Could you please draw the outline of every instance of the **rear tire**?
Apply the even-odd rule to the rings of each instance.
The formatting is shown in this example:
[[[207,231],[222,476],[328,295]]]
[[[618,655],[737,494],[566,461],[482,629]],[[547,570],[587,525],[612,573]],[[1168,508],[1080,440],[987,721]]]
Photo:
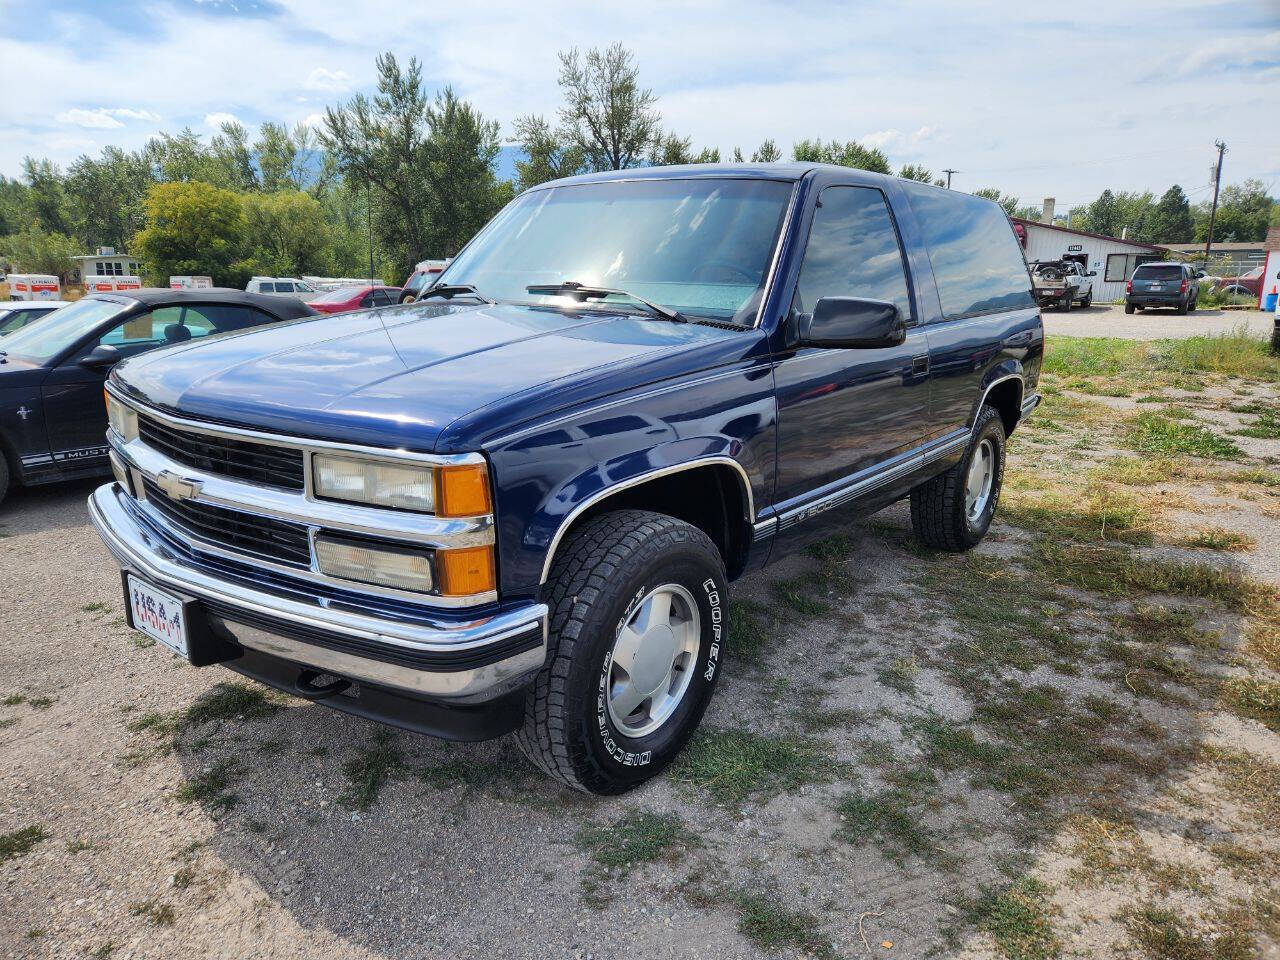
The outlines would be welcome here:
[[[984,406],[979,413],[969,445],[959,463],[947,471],[912,490],[910,500],[913,530],[918,540],[933,548],[953,552],[967,551],[981,542],[989,528],[998,502],[1004,471],[1006,436],[1002,417],[992,406]]]
[[[1131,304],[1126,303],[1124,306],[1124,310],[1125,314],[1132,315],[1135,311],[1135,307]]]
[[[0,450],[0,505],[4,502],[6,496],[10,485],[10,472],[6,456],[2,450]]]
[[[676,757],[700,722],[719,676],[720,647],[725,620],[726,574],[718,549],[702,531],[672,517],[648,511],[628,510],[604,514],[574,531],[558,552],[548,582],[550,614],[548,660],[527,694],[524,726],[515,735],[520,748],[535,765],[554,778],[578,790],[600,794],[620,794],[656,776]],[[629,687],[654,690],[623,716]],[[646,614],[652,597],[667,596],[666,620],[656,607]]]
[[[1060,307],[1063,312],[1070,312],[1072,308],[1072,300],[1069,294],[1060,301]]]
[[[1175,313],[1179,315],[1186,315],[1189,310],[1189,306],[1188,301],[1184,300],[1175,306]]]

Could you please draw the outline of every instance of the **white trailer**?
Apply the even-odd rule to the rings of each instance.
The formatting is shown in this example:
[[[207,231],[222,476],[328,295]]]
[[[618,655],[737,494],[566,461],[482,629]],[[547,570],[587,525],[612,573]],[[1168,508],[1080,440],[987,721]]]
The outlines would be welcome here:
[[[85,277],[85,285],[86,294],[120,292],[139,290],[142,286],[141,279],[136,276],[123,275],[119,276],[108,276],[104,275]]]
[[[58,277],[53,275],[27,274],[10,273],[8,277],[9,291],[9,299],[17,301],[60,300],[61,296],[60,281]]]
[[[207,276],[169,276],[169,285],[170,289],[209,289],[213,287],[213,282],[211,277]]]

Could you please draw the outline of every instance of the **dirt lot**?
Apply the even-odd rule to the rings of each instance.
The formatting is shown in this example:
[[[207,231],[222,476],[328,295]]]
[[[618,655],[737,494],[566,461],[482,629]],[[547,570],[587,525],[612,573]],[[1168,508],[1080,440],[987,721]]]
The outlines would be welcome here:
[[[0,870],[0,955],[24,957],[639,957],[874,956],[1280,958],[1280,366],[1256,347],[1228,339],[1149,347],[1060,340],[1052,344],[1044,407],[1013,439],[998,524],[978,551],[963,557],[925,552],[911,542],[902,504],[737,587],[728,672],[699,737],[677,768],[627,797],[603,800],[567,793],[530,772],[508,740],[460,747],[406,734],[238,683],[218,668],[193,671],[124,628],[117,571],[85,520],[86,484],[16,493],[0,510]]]

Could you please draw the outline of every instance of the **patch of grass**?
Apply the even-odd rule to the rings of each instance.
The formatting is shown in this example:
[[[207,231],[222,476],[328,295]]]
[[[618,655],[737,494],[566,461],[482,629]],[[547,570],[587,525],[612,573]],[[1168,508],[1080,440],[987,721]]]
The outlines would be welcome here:
[[[1177,421],[1153,412],[1143,412],[1136,417],[1125,438],[1126,442],[1133,448],[1142,452],[1157,454],[1185,454],[1216,459],[1235,459],[1243,456],[1243,451],[1232,441],[1213,432],[1205,427]]]
[[[18,723],[18,717],[5,717],[0,719],[0,729],[5,729]]]
[[[794,612],[806,617],[822,616],[831,612],[831,605],[824,600],[812,594],[816,578],[802,576],[775,582],[772,586],[772,593],[779,602]]]
[[[180,889],[186,889],[190,887],[195,880],[196,876],[195,869],[188,865],[179,868],[172,876],[172,883],[175,888]]]
[[[78,838],[76,840],[67,842],[65,848],[68,853],[74,854],[82,852],[89,851],[94,849],[94,843],[89,840]]]
[[[1248,623],[1245,649],[1258,658],[1273,671],[1280,673],[1280,617],[1257,617]]]
[[[1199,528],[1183,537],[1173,540],[1173,545],[1187,548],[1204,549],[1232,552],[1237,552],[1252,549],[1256,544],[1256,540],[1252,536],[1218,527]]]
[[[637,864],[676,858],[692,847],[701,846],[698,837],[686,828],[677,814],[657,814],[649,812],[627,814],[608,827],[585,826],[577,834],[577,843],[588,851],[595,862],[605,868],[625,873]]]
[[[1139,458],[1126,456],[1116,456],[1090,471],[1089,476],[1091,480],[1116,483],[1128,486],[1148,486],[1169,481],[1177,475],[1177,468],[1174,461],[1168,458],[1158,457]]]
[[[404,758],[397,745],[395,735],[380,731],[369,746],[344,763],[343,770],[351,784],[338,800],[350,808],[362,810],[372,805],[387,782],[401,774]]]
[[[130,732],[139,732],[150,731],[162,734],[173,733],[176,726],[173,717],[157,712],[149,712],[125,725]]]
[[[919,795],[895,786],[872,794],[856,791],[848,793],[837,803],[836,810],[842,819],[836,835],[853,844],[875,842],[886,855],[899,862],[910,856],[921,856],[936,852],[936,846],[930,832],[920,821],[915,803]]]
[[[725,656],[752,666],[758,666],[762,664],[771,641],[775,635],[770,612],[766,606],[753,600],[734,598],[731,604],[725,646]]]
[[[170,927],[174,925],[176,920],[176,913],[172,905],[160,903],[156,900],[152,899],[132,904],[128,909],[131,914],[145,919],[154,926],[161,927]]]
[[[1067,376],[1112,376],[1129,373],[1140,367],[1148,354],[1146,343],[1118,338],[1094,338],[1053,336],[1047,338],[1043,367],[1045,373]]]
[[[1183,645],[1206,650],[1218,649],[1220,636],[1201,630],[1195,626],[1196,616],[1193,611],[1173,609],[1162,606],[1147,606],[1139,605],[1130,613],[1116,617],[1113,621],[1133,639],[1142,643]]]
[[[1280,358],[1270,355],[1267,340],[1251,334],[1243,323],[1230,332],[1172,340],[1162,340],[1155,343],[1156,363],[1160,369],[1184,373],[1211,373],[1276,382],[1280,379]]]
[[[1183,563],[1133,556],[1127,551],[1106,546],[1081,544],[1056,544],[1045,541],[1034,544],[1029,563],[1034,572],[1062,584],[1113,596],[1160,593],[1217,601],[1233,611],[1244,613],[1258,612],[1273,603],[1271,589],[1236,571],[1201,563]]]
[[[0,834],[0,863],[25,855],[38,844],[50,836],[43,826],[32,825],[4,834]]]
[[[1253,936],[1245,930],[1228,930],[1215,934],[1201,929],[1183,912],[1148,904],[1129,911],[1124,921],[1131,941],[1151,960],[1249,960],[1257,955],[1257,945]]]
[[[421,780],[431,786],[441,790],[462,787],[465,794],[484,789],[492,790],[499,785],[520,791],[532,777],[528,763],[505,745],[500,747],[496,756],[483,760],[468,756],[455,754],[441,763],[423,769],[418,773]]]
[[[1207,746],[1202,749],[1203,758],[1215,769],[1222,787],[1260,826],[1272,832],[1280,831],[1280,766],[1249,752],[1214,746]]]
[[[251,720],[268,716],[282,709],[282,705],[271,697],[263,688],[236,682],[221,682],[197,699],[180,716],[179,727],[184,728],[207,723],[237,719]]]
[[[16,706],[25,703],[28,698],[22,694],[9,694],[0,700],[0,706]]]
[[[753,796],[770,796],[808,784],[828,781],[835,771],[836,765],[827,744],[804,737],[785,735],[762,735],[739,729],[704,728],[696,734],[674,765],[673,772],[674,779],[708,791],[717,802],[728,805],[740,805]]]
[[[233,807],[237,801],[236,795],[227,789],[239,772],[238,766],[232,760],[222,760],[203,770],[195,777],[187,780],[175,794],[176,799],[183,803],[199,803],[213,810],[226,811]]]
[[[1145,503],[1127,492],[1115,490],[1108,484],[1094,481],[1083,491],[1060,489],[1039,495],[1017,495],[1001,500],[1001,513],[1004,520],[1058,540],[1102,541],[1113,540],[1142,544],[1152,543],[1152,516]]]
[[[771,951],[792,948],[822,960],[832,960],[836,955],[830,940],[822,936],[819,920],[809,912],[789,908],[783,905],[777,896],[767,893],[739,891],[734,900],[739,917],[738,928],[740,932],[758,946]]]
[[[1223,697],[1228,706],[1238,715],[1257,720],[1272,730],[1280,733],[1280,683],[1256,677],[1233,677],[1226,680],[1222,686]]]
[[[36,696],[27,698],[27,705],[34,709],[43,710],[50,708],[55,703],[55,698],[47,696]]]
[[[105,612],[111,609],[109,604],[101,602],[86,604],[81,606],[81,611],[88,613]]]
[[[1265,409],[1250,423],[1240,429],[1232,431],[1233,435],[1261,439],[1280,439],[1280,413],[1273,409]]]
[[[1010,960],[1047,960],[1059,954],[1062,944],[1053,927],[1053,918],[1057,912],[1050,900],[1050,888],[1034,878],[1025,877],[1001,891],[986,890],[976,899],[964,904],[964,912],[969,922],[992,937],[1000,954]]]
[[[916,678],[919,673],[919,666],[914,656],[907,657],[897,656],[890,662],[888,666],[877,670],[877,676],[880,682],[902,693],[907,694],[914,692]]]

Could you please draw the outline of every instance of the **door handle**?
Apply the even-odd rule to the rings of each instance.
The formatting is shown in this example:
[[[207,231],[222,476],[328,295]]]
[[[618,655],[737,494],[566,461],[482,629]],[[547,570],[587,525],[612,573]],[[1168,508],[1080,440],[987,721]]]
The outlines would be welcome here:
[[[930,365],[930,359],[928,355],[916,356],[912,358],[912,375],[921,375],[928,372]]]

